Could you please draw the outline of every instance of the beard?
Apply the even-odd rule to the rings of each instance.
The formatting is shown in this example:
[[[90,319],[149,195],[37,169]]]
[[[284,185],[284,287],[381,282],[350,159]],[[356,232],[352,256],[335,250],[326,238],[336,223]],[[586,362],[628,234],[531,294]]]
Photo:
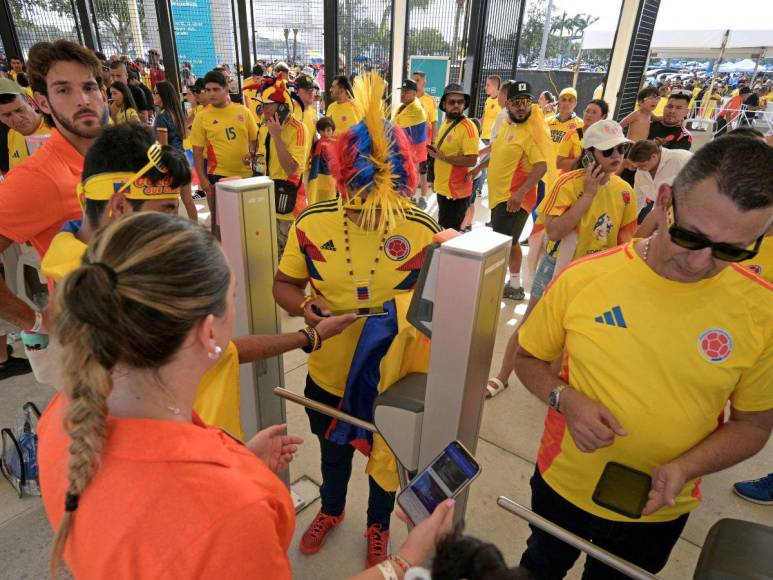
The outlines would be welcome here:
[[[528,111],[523,118],[519,118],[514,115],[513,113],[508,110],[508,114],[511,121],[518,124],[526,122],[529,118],[531,114],[531,110]]]
[[[460,118],[464,115],[462,111],[455,111],[453,112],[447,112],[446,115],[449,119],[455,120]]]
[[[90,126],[76,125],[76,119],[67,119],[56,111],[53,107],[50,107],[50,101],[49,106],[51,110],[51,114],[58,123],[69,132],[81,138],[88,139],[94,139],[100,135],[104,127],[105,123],[104,114],[100,115],[99,112],[92,109],[83,109],[79,110],[74,117],[85,112],[89,112],[96,115],[98,122]]]

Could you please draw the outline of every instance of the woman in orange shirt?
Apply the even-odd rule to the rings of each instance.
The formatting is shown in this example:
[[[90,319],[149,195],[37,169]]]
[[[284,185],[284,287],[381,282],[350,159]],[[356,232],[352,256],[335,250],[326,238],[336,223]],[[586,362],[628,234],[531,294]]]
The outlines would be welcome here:
[[[287,467],[302,439],[282,434],[283,424],[263,430],[244,445],[221,430],[203,424],[192,408],[200,378],[216,363],[230,339],[234,321],[234,279],[217,241],[202,227],[176,216],[145,212],[126,217],[99,231],[84,256],[83,265],[64,279],[57,291],[58,333],[63,339],[63,391],[55,396],[39,424],[40,481],[45,509],[55,531],[50,572],[55,578],[64,561],[76,578],[163,578],[292,577],[287,552],[293,534],[295,514],[287,487],[274,475]],[[414,529],[389,565],[401,579],[407,562],[419,563],[428,556],[439,534],[450,529],[453,509],[446,505]],[[375,567],[361,574],[362,579],[382,577]]]

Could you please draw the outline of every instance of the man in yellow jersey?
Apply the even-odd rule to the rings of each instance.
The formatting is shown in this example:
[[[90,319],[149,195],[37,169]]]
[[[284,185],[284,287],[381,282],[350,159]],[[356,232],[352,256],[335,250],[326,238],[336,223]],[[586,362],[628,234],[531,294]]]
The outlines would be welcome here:
[[[302,180],[302,174],[306,168],[309,152],[308,142],[312,140],[305,125],[293,116],[291,109],[293,105],[289,90],[285,82],[280,80],[270,87],[264,90],[261,96],[264,117],[268,134],[266,145],[266,159],[267,175],[274,180],[277,218],[277,235],[280,255],[282,254],[290,227],[297,214],[296,204],[299,197],[305,198],[305,192]]]
[[[21,58],[15,57],[10,57],[9,61],[10,69],[9,74],[11,79],[15,82],[19,73],[24,72],[24,64]]]
[[[297,103],[293,103],[294,106],[293,113],[296,119],[302,122],[307,129],[308,139],[306,143],[307,147],[307,157],[309,159],[316,132],[316,125],[318,120],[318,116],[315,104],[315,97],[320,88],[310,76],[302,75],[295,80],[295,90],[298,97],[304,103],[303,111]]]
[[[364,83],[363,92],[370,91],[363,103],[363,124],[338,139],[346,139],[345,146],[356,152],[357,166],[350,162],[336,165],[336,177],[341,189],[362,202],[355,205],[337,198],[310,206],[295,220],[275,279],[274,295],[278,303],[292,316],[304,316],[308,324],[315,325],[332,311],[387,312],[385,316],[363,317],[310,355],[304,396],[346,411],[347,397],[353,389],[366,389],[369,397],[375,396],[376,377],[392,368],[383,361],[383,352],[371,352],[374,329],[384,329],[382,347],[389,348],[397,327],[396,300],[414,287],[426,248],[440,228],[428,215],[411,206],[401,191],[411,191],[418,181],[408,151],[394,139],[394,125],[382,117],[381,100],[386,84],[371,73],[355,81]],[[308,555],[319,552],[328,533],[343,520],[355,442],[367,446],[367,441],[344,438],[326,415],[307,410],[311,431],[318,437],[321,451],[321,509],[300,540],[300,551]],[[390,516],[394,508],[395,492],[382,487],[370,470],[366,535],[368,567],[384,561],[388,554]],[[348,411],[361,418],[372,412],[372,406],[364,404],[361,409]],[[305,297],[305,289],[310,283],[313,295]],[[395,326],[391,332],[382,327],[393,322]],[[376,211],[368,214],[368,206]]]
[[[769,438],[773,422],[773,287],[737,263],[754,257],[773,220],[773,150],[752,138],[720,138],[699,149],[670,186],[662,184],[655,209],[660,215],[657,234],[575,262],[558,275],[521,329],[514,369],[525,386],[549,407],[532,484],[532,510],[567,530],[656,575],[664,567],[692,509],[700,505],[700,477],[738,464],[761,450]],[[533,530],[520,564],[540,577],[562,578],[576,561],[580,551],[539,530]],[[611,482],[603,474],[613,463],[651,476],[651,488],[637,496],[644,508],[620,505],[620,500],[593,490]],[[619,574],[589,558],[584,571],[589,578],[618,578]],[[731,401],[730,419],[717,429],[717,419]],[[560,375],[550,367],[564,353]]]
[[[559,170],[563,172],[572,170],[576,166],[584,148],[583,141],[584,133],[596,122],[607,118],[609,107],[605,100],[599,99],[594,99],[588,103],[583,115],[583,127],[578,127],[566,135],[563,140],[558,146],[556,163]]]
[[[50,135],[50,128],[45,122],[43,115],[38,112],[19,85],[9,79],[0,79],[0,121],[9,127],[7,138],[9,165],[11,170],[28,158],[30,154],[43,144]]]
[[[392,121],[402,128],[407,136],[414,163],[418,170],[420,164],[427,160],[427,115],[417,97],[418,86],[412,79],[404,79],[400,92],[400,104],[393,114]]]
[[[522,257],[519,238],[531,211],[536,203],[538,183],[548,171],[549,157],[552,151],[543,151],[527,124],[532,115],[537,115],[542,120],[541,111],[536,111],[532,107],[534,100],[529,83],[517,80],[508,88],[507,103],[508,117],[502,124],[492,145],[491,156],[488,167],[489,205],[492,211],[491,218],[492,227],[496,232],[513,237],[509,264],[510,278],[504,289],[504,297],[515,300],[524,300],[525,293],[520,281],[520,272]],[[546,130],[544,125],[533,130]]]
[[[258,131],[254,118],[247,107],[230,101],[226,79],[223,74],[217,71],[210,71],[203,77],[209,106],[197,113],[194,119],[191,135],[195,167],[200,179],[200,187],[206,194],[211,213],[211,226],[213,234],[219,237],[216,207],[215,184],[224,177],[252,177],[252,160],[256,152],[256,142]],[[207,163],[206,170],[204,165],[205,151]]]
[[[554,148],[557,152],[558,146],[569,133],[579,128],[583,128],[583,120],[576,115],[575,110],[577,103],[577,93],[575,89],[571,87],[566,87],[560,93],[558,99],[558,113],[554,116],[546,120],[551,133],[551,138],[554,144]]]
[[[485,144],[489,143],[494,122],[503,107],[499,104],[499,92],[501,84],[501,78],[497,75],[491,75],[486,79],[485,88],[487,98],[484,104],[484,111],[481,120],[481,138]]]
[[[254,113],[257,119],[259,112],[260,101],[259,96],[263,88],[265,81],[265,72],[262,64],[256,63],[252,68],[252,72],[251,76],[245,79],[243,83],[244,87],[242,91],[244,95],[244,105]]]
[[[428,147],[428,154],[434,158],[434,177],[433,188],[437,195],[439,211],[439,224],[444,228],[461,229],[472,191],[473,183],[467,176],[476,164],[479,146],[479,138],[477,127],[463,113],[469,106],[470,98],[460,85],[452,83],[446,87],[440,102],[440,108],[446,115],[438,135],[436,143]]]
[[[422,71],[415,71],[412,76],[413,80],[417,86],[417,97],[423,108],[427,116],[427,139],[426,143],[429,145],[433,142],[438,129],[438,112],[435,98],[425,92],[427,82],[426,77],[426,73]],[[426,160],[419,165],[419,176],[420,194],[416,199],[417,206],[424,211],[428,205],[426,199],[428,192],[427,170],[428,166]]]
[[[330,87],[330,94],[333,100],[327,107],[326,116],[331,117],[336,127],[334,136],[336,137],[344,133],[351,127],[360,121],[361,116],[353,99],[352,87],[346,75],[339,75],[333,78]]]

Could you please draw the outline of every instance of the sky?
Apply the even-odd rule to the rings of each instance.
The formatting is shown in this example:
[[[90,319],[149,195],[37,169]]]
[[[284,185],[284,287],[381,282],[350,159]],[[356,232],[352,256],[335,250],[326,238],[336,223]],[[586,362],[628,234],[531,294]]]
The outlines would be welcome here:
[[[764,29],[773,30],[773,2],[754,2],[752,10],[729,9],[727,0],[661,0],[656,27],[662,30],[701,29]],[[559,6],[560,12],[575,13],[589,13],[601,18],[592,28],[598,30],[614,30],[617,26],[621,4],[620,0],[602,2],[595,0],[555,0],[553,4]]]

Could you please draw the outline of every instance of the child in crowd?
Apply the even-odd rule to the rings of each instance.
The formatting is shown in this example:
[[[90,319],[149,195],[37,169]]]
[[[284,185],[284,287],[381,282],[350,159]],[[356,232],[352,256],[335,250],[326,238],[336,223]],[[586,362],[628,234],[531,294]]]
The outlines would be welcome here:
[[[308,189],[309,203],[311,204],[332,199],[336,196],[335,180],[331,174],[330,163],[330,148],[334,141],[335,123],[331,117],[322,117],[317,121],[316,126],[318,137],[313,145],[311,163],[309,174]]]
[[[637,98],[639,108],[628,115],[620,122],[620,126],[624,128],[628,127],[627,138],[634,142],[647,139],[649,135],[650,125],[653,120],[655,107],[656,108],[659,102],[658,89],[652,86],[647,86],[639,91]]]
[[[118,124],[129,122],[140,122],[136,104],[132,95],[127,85],[119,81],[115,81],[110,87],[110,115],[113,123]]]

